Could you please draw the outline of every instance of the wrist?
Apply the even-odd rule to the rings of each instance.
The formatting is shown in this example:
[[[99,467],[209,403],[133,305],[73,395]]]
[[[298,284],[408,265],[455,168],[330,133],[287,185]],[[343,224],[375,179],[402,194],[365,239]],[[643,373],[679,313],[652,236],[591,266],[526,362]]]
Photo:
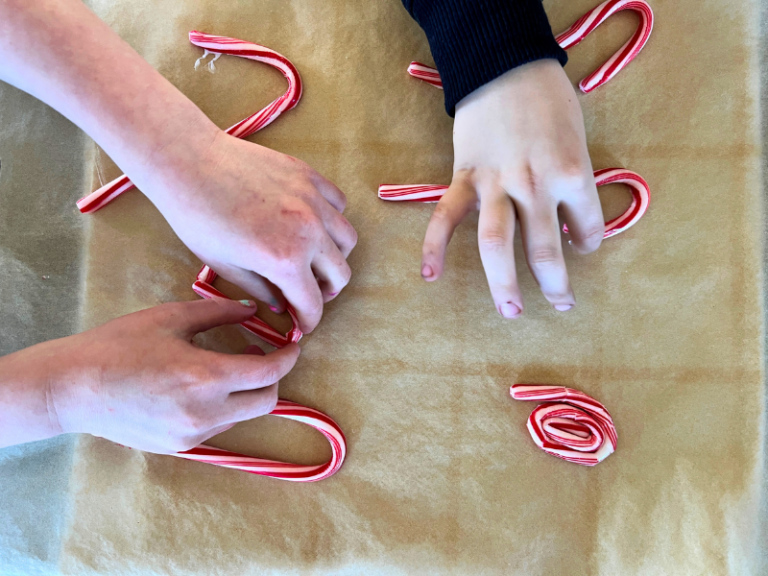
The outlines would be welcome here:
[[[161,209],[170,202],[176,202],[192,195],[198,190],[206,172],[214,162],[212,155],[214,141],[226,135],[197,108],[195,107],[168,120],[159,131],[151,147],[143,152],[143,157],[130,172],[126,171],[134,182],[151,201]]]
[[[66,432],[61,426],[54,406],[50,374],[43,354],[37,354],[44,345],[39,345],[0,358],[0,447],[18,444],[53,437]]]

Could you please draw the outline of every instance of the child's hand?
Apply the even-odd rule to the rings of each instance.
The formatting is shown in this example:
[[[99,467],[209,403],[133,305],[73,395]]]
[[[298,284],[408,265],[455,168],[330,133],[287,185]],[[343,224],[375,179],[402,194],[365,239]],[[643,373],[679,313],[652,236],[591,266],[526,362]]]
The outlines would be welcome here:
[[[90,433],[132,447],[158,453],[173,453],[191,448],[237,423],[269,413],[277,402],[277,382],[294,367],[300,349],[295,343],[262,357],[259,350],[246,350],[250,354],[230,355],[203,350],[191,342],[195,334],[220,325],[238,323],[253,315],[255,307],[224,299],[202,301],[167,304],[126,316],[84,333],[38,345],[0,359],[0,406],[7,404],[0,426],[0,447],[70,432]]]
[[[575,93],[560,64],[554,60],[540,60],[510,71],[466,97],[457,105],[454,129],[455,162],[453,179],[450,188],[438,204],[427,229],[423,249],[422,276],[428,281],[437,280],[443,272],[445,251],[455,228],[470,211],[480,209],[478,236],[480,253],[496,308],[504,318],[515,318],[523,312],[523,300],[517,282],[513,249],[515,219],[519,220],[528,265],[547,299],[558,310],[565,311],[576,305],[564,262],[557,210],[562,210],[574,248],[582,254],[598,249],[604,233],[604,222],[587,147],[582,115]]]

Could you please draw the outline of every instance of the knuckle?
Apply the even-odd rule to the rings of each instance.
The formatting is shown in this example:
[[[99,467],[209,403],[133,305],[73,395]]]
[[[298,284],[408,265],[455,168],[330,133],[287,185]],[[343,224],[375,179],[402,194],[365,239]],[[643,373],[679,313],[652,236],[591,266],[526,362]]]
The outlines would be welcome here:
[[[342,225],[343,233],[346,236],[347,240],[351,247],[356,247],[358,240],[358,234],[354,227],[345,219]]]
[[[546,247],[533,250],[530,255],[529,262],[532,267],[540,269],[554,268],[559,266],[561,262],[559,251],[553,247]]]
[[[482,248],[488,251],[499,251],[505,249],[509,243],[509,238],[505,232],[500,230],[491,229],[480,233],[479,242]]]

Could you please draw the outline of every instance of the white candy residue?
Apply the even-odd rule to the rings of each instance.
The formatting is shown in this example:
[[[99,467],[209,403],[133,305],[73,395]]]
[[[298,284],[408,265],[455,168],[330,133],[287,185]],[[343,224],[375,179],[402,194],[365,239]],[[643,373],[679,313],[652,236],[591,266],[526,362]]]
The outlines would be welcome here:
[[[210,73],[215,73],[216,69],[215,62],[222,55],[219,53],[214,53],[210,52],[206,49],[204,49],[204,53],[201,57],[196,60],[194,67],[195,71],[199,70],[202,65],[204,65],[204,61],[209,55],[213,54],[214,58],[210,60],[207,64],[207,68]]]

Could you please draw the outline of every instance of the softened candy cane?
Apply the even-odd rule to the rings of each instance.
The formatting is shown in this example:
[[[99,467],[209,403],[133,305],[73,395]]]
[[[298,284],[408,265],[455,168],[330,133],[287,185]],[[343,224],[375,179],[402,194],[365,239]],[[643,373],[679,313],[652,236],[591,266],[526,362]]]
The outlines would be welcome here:
[[[265,63],[279,70],[285,77],[288,83],[286,92],[261,110],[244,119],[227,129],[227,133],[238,138],[245,138],[269,125],[283,113],[295,107],[301,98],[303,87],[299,72],[290,61],[279,53],[260,45],[228,37],[211,35],[192,30],[189,34],[190,42],[217,56],[223,54],[236,56]],[[131,190],[136,187],[127,176],[123,175],[77,201],[78,209],[85,214],[93,213],[105,206],[124,192]]]
[[[617,12],[630,9],[640,16],[639,25],[632,37],[607,61],[578,84],[583,93],[588,93],[609,81],[624,68],[642,51],[652,32],[654,21],[654,14],[649,4],[644,0],[608,0],[586,14],[572,25],[569,29],[556,37],[558,43],[565,51],[581,42],[608,18]],[[409,74],[442,90],[442,82],[436,69],[418,62],[412,62],[408,69]]]
[[[596,185],[600,186],[616,183],[624,184],[630,187],[632,194],[632,200],[630,205],[624,213],[618,217],[606,222],[604,238],[608,238],[625,231],[638,222],[647,210],[650,202],[650,189],[646,181],[639,174],[620,168],[601,169],[594,173]],[[430,185],[380,185],[378,192],[379,199],[395,202],[416,202],[429,203],[438,202],[447,190],[448,186]],[[568,232],[567,226],[563,226],[564,232]]]
[[[533,440],[539,448],[552,455],[570,462],[587,466],[594,466],[602,461],[617,449],[617,432],[611,416],[603,405],[583,392],[561,386],[517,384],[510,387],[510,394],[515,400],[543,402],[530,414],[527,426]]]
[[[289,303],[287,310],[292,322],[292,328],[286,335],[282,334],[255,316],[241,323],[242,326],[269,344],[277,348],[281,348],[291,343],[298,343],[303,335],[298,326],[298,319],[294,309]],[[208,265],[202,267],[192,288],[201,298],[210,298],[214,296],[222,298],[230,298],[211,285],[218,276]]]
[[[324,464],[316,465],[301,465],[256,458],[204,445],[172,455],[181,458],[206,463],[279,479],[297,482],[312,482],[325,479],[336,473],[343,464],[346,454],[346,439],[340,427],[328,416],[316,410],[285,400],[279,400],[275,408],[270,414],[309,425],[323,434],[330,444],[332,451],[331,459]]]

